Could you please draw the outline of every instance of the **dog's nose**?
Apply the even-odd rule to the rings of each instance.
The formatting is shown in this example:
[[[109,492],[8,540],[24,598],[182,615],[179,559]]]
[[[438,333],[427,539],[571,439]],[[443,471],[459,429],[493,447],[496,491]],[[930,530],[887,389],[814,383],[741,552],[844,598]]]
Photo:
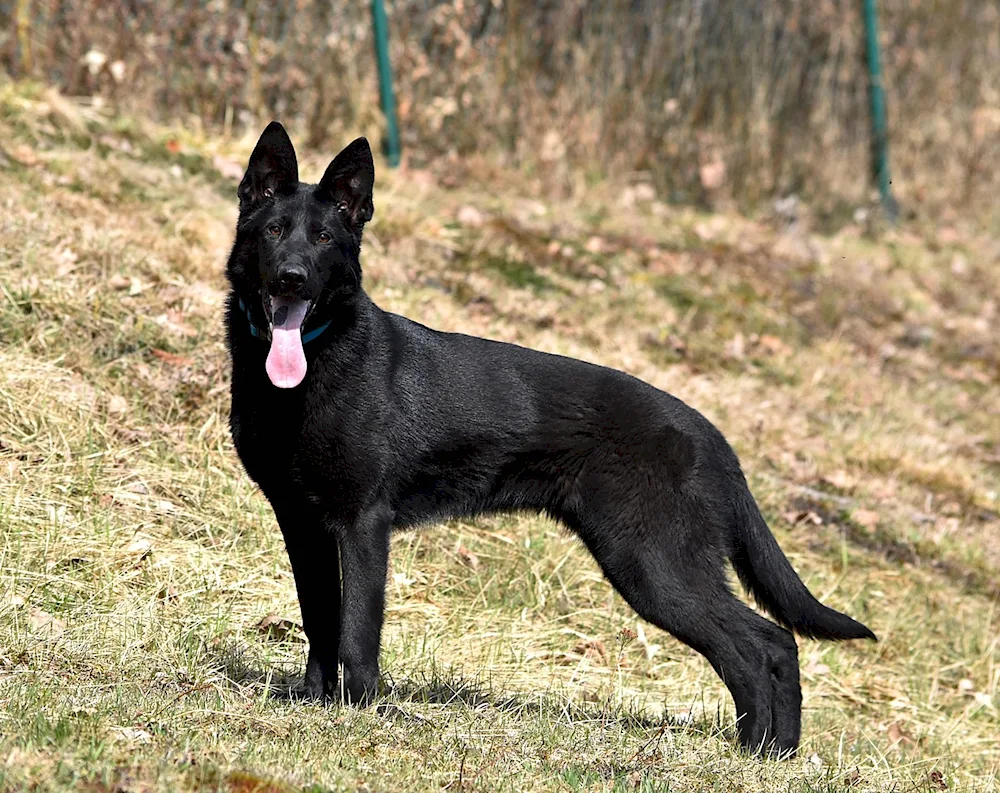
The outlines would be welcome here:
[[[307,278],[307,271],[302,265],[296,264],[290,264],[282,267],[278,274],[278,279],[280,286],[284,289],[295,289],[303,285]]]

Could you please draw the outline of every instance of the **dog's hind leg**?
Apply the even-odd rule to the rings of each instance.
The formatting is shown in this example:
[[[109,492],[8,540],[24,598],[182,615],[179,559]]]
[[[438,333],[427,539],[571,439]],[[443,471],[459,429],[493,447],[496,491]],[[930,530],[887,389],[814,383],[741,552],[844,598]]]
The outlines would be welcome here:
[[[798,671],[794,653],[794,642],[781,644],[778,651],[773,650],[773,637],[758,624],[765,621],[734,596],[726,582],[721,563],[705,545],[684,542],[689,535],[682,526],[659,526],[597,534],[585,531],[580,533],[612,584],[641,617],[668,632],[706,657],[731,692],[737,711],[737,733],[741,744],[751,752],[789,753],[798,741]]]
[[[334,696],[338,690],[338,667],[341,614],[341,594],[338,546],[335,535],[328,530],[318,512],[304,499],[287,500],[276,498],[271,502],[284,537],[296,584],[305,632],[309,642],[309,651],[304,682],[304,695],[312,699]]]

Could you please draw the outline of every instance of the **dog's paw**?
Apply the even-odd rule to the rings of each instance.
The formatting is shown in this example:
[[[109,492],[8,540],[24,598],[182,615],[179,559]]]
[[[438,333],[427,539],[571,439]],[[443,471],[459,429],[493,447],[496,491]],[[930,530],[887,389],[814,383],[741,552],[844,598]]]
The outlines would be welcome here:
[[[325,681],[314,681],[304,678],[300,685],[294,689],[293,694],[296,698],[307,701],[321,701],[333,699],[338,689],[336,681],[332,685],[328,685]]]
[[[345,667],[342,693],[343,703],[359,707],[367,707],[375,700],[378,694],[378,670],[351,671]]]
[[[306,700],[318,701],[335,699],[339,691],[339,682],[336,674],[332,675],[325,673],[320,664],[310,657],[304,677],[296,692],[299,697]]]

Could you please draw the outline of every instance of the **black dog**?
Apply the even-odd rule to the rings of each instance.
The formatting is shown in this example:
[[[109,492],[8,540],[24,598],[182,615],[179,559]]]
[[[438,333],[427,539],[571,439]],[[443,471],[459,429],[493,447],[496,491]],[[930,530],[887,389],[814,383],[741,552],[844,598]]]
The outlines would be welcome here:
[[[288,549],[310,646],[304,684],[308,697],[340,696],[351,703],[368,703],[377,692],[379,650],[391,529],[457,516],[516,510],[543,511],[564,523],[585,543],[612,584],[640,615],[705,655],[735,697],[740,742],[753,752],[792,753],[799,743],[801,698],[796,642],[791,632],[761,617],[731,594],[723,567],[729,559],[745,587],[780,624],[805,636],[829,639],[876,638],[864,625],[817,602],[790,566],[758,510],[732,449],[710,421],[674,397],[621,372],[508,344],[433,330],[375,307],[362,288],[359,257],[363,226],[372,217],[374,168],[367,140],[355,140],[331,162],[318,186],[299,182],[295,151],[282,125],[273,122],[262,134],[239,188],[240,212],[227,274],[232,287],[226,320],[233,367],[231,430],[241,461],[273,506]]]

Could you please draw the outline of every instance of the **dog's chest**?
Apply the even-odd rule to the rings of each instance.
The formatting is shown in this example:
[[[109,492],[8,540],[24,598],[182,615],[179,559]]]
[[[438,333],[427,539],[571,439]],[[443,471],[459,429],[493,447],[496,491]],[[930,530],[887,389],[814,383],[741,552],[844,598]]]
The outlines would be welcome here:
[[[235,447],[249,476],[260,485],[266,495],[289,492],[316,500],[341,499],[337,494],[367,490],[373,477],[371,430],[352,403],[332,399],[330,395],[297,388],[294,393],[279,392],[268,385],[260,388],[242,389],[238,379],[234,379],[231,426]]]

